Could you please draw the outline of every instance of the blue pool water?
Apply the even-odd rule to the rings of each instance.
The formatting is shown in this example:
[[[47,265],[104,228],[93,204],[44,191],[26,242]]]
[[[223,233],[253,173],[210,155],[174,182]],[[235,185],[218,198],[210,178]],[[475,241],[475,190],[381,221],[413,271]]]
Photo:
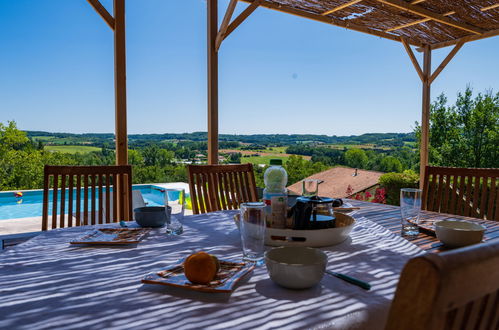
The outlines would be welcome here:
[[[23,194],[22,198],[15,197],[13,192],[0,192],[0,220],[21,218],[42,216],[43,191],[39,190],[33,191],[23,191]],[[152,185],[133,185],[131,190],[140,190],[144,199],[148,206],[160,206],[164,205],[164,188]],[[49,216],[52,212],[52,196],[50,193],[49,200]],[[168,196],[170,200],[177,199],[176,196]],[[89,208],[90,206],[90,190],[89,192]],[[66,213],[68,208],[66,203]],[[81,204],[83,208],[83,199]]]

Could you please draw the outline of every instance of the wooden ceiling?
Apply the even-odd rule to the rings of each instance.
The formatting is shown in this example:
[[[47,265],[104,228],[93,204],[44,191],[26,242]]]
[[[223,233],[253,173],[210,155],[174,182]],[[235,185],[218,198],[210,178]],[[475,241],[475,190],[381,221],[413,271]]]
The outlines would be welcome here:
[[[427,45],[434,49],[452,45],[462,41],[466,42],[494,36],[499,34],[499,2],[494,0],[350,0],[239,0],[249,3],[254,3],[260,6],[341,27],[397,41],[405,40],[409,44],[421,47]]]

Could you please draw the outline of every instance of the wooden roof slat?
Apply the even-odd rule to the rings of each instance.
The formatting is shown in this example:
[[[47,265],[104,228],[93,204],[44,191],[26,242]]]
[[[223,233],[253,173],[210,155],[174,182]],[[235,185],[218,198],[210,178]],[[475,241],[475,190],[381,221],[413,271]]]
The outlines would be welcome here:
[[[496,8],[498,8],[499,7],[499,3],[492,5],[479,9],[483,12]]]
[[[289,14],[301,17],[306,18],[325,23],[352,30],[369,34],[388,39],[400,42],[400,38],[398,35],[394,34],[387,33],[381,30],[377,30],[363,25],[357,25],[357,24],[342,20],[325,16],[319,14],[315,14],[292,7],[269,1],[262,1],[259,6]],[[422,47],[423,45],[422,43],[415,40],[407,40],[410,44],[415,46]],[[249,0],[238,0],[244,2],[251,3],[255,1]]]
[[[375,0],[377,1],[394,7],[403,10],[410,12],[410,13],[419,15],[450,26],[476,34],[480,35],[484,33],[485,31],[479,28],[470,25],[465,23],[460,23],[452,20],[440,14],[435,13],[419,6],[412,5],[402,0]]]
[[[481,35],[472,35],[456,39],[445,41],[438,43],[431,44],[431,49],[437,49],[454,45],[462,41],[467,42],[474,41],[486,38],[497,36],[499,35],[499,29],[494,30],[488,31]],[[424,50],[420,47],[421,48],[417,48],[418,52]]]
[[[431,18],[427,18],[423,19],[415,21],[405,24],[401,25],[385,30],[385,32],[389,32],[394,31],[405,28],[411,26],[419,24],[432,20]],[[444,12],[443,16],[447,16],[455,14],[454,10],[449,12],[445,13]]]
[[[347,2],[323,13],[321,14],[324,16],[326,16],[335,12],[351,6],[362,1],[363,0],[354,0]]]

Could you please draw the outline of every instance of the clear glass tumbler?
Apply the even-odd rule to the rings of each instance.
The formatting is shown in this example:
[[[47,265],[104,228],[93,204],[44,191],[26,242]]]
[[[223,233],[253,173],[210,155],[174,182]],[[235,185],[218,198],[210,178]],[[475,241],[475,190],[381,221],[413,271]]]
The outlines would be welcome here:
[[[421,208],[421,202],[422,190],[414,188],[402,188],[400,192],[401,221],[402,228],[401,232],[402,236],[414,236],[418,235],[419,231],[418,227]]]
[[[243,253],[243,260],[253,262],[257,265],[262,265],[265,251],[264,244],[266,226],[265,219],[265,204],[262,202],[250,202],[240,204],[240,230]]]
[[[317,196],[318,194],[318,188],[321,181],[317,179],[304,179],[302,182],[302,196],[308,196],[306,197]]]
[[[169,207],[167,209],[169,213],[169,220],[167,224],[167,233],[175,235],[179,235],[183,233],[183,227],[182,223],[184,215],[186,198],[185,200],[185,190],[181,188],[166,188],[165,191],[165,206]]]

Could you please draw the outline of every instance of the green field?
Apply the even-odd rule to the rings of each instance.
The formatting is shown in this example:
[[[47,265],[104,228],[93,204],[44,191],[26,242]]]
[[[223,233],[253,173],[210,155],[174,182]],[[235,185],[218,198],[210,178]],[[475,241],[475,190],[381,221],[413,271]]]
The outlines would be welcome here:
[[[290,156],[280,156],[273,155],[269,156],[259,156],[241,157],[241,163],[263,164],[264,164],[268,165],[271,158],[272,159],[282,159],[283,163],[285,163],[289,157]]]
[[[101,151],[101,148],[97,147],[87,146],[78,146],[64,145],[62,146],[46,146],[45,145],[44,150],[49,151],[67,153],[73,154],[76,153],[88,153],[94,151]]]
[[[358,144],[360,145],[352,144],[335,144],[331,145],[323,145],[330,148],[335,149],[343,150],[344,148],[348,149],[352,149],[356,148],[361,149],[374,149],[372,148],[387,150],[391,150],[392,148],[393,147],[385,146],[377,146],[377,147],[371,144]]]

